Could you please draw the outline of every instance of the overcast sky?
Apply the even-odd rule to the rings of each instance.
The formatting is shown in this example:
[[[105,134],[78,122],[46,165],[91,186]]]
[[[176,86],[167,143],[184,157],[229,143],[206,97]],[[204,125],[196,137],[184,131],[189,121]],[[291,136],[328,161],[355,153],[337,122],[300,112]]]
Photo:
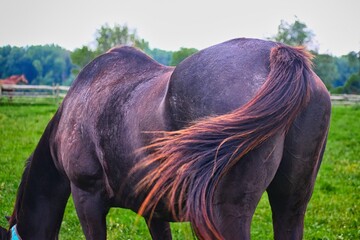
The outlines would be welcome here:
[[[96,30],[106,23],[112,26],[116,24],[126,24],[131,28],[136,29],[139,37],[143,38],[150,43],[150,47],[168,50],[176,50],[182,47],[192,47],[201,49],[232,38],[241,37],[265,38],[276,34],[281,19],[291,22],[295,21],[295,16],[309,27],[315,34],[315,38],[319,45],[321,53],[330,53],[336,55],[346,54],[351,51],[360,51],[360,0],[246,0],[126,0],[56,0],[0,0],[0,46],[8,45],[19,46],[46,44],[57,44],[69,50],[73,50],[84,45],[90,45],[94,43]]]

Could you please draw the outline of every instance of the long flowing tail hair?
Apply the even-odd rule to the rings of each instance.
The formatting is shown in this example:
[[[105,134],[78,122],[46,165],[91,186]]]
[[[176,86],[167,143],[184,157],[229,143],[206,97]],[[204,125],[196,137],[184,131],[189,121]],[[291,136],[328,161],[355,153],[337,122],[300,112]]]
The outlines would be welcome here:
[[[140,215],[147,213],[152,214],[160,200],[163,199],[175,218],[180,221],[185,220],[191,222],[198,237],[204,239],[223,239],[215,224],[212,207],[214,192],[221,177],[247,153],[280,131],[287,131],[298,114],[307,104],[310,97],[309,79],[312,73],[311,66],[311,54],[300,47],[291,47],[283,45],[279,45],[271,49],[270,58],[270,72],[266,81],[252,100],[238,109],[228,114],[201,120],[182,130],[168,132],[164,132],[162,136],[156,139],[148,146],[143,149],[151,153],[132,170],[136,171],[151,166],[150,170],[137,186],[137,192],[149,192],[138,211]]]

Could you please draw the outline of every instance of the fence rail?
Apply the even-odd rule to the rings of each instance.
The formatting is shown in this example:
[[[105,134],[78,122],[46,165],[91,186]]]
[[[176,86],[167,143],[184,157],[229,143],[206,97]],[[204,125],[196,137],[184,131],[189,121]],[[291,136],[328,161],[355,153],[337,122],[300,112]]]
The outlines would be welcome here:
[[[360,95],[350,94],[332,94],[331,97],[331,102],[334,104],[343,104],[347,105],[356,104],[360,104]]]
[[[47,98],[57,98],[64,97],[69,89],[69,87],[67,86],[53,85],[55,86],[41,85],[20,85],[2,84],[4,85],[0,85],[0,97],[6,97],[10,98],[15,97],[27,97],[34,98],[38,97]]]
[[[33,98],[40,97],[46,98],[44,97],[57,98],[64,97],[69,89],[69,87],[67,86],[53,85],[55,86],[41,85],[12,85],[4,84],[0,86],[0,97],[18,97],[16,96],[23,97],[29,97]],[[360,95],[348,94],[332,94],[331,99],[332,103],[337,104],[360,104]]]

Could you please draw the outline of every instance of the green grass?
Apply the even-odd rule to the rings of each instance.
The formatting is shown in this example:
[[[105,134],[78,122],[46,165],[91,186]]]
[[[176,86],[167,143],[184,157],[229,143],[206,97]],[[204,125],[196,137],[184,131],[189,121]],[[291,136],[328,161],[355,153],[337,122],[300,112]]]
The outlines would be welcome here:
[[[360,193],[360,123],[360,106],[334,106],[327,148],[315,187],[314,193],[307,210],[305,221],[305,232],[304,239],[360,239],[360,205],[359,199]],[[8,226],[3,216],[11,214],[16,195],[17,188],[23,170],[24,162],[34,149],[47,123],[55,112],[58,106],[54,101],[45,100],[29,104],[22,102],[9,103],[5,101],[0,102],[0,226]],[[151,239],[142,218],[136,225],[136,216],[132,211],[121,209],[112,209],[107,217],[108,229],[108,239]],[[252,227],[252,239],[273,239],[270,208],[265,193],[256,211]],[[77,218],[71,198],[70,199],[65,214],[59,239],[84,239],[79,222]],[[188,224],[178,224],[172,224],[174,239],[194,239],[193,234]]]

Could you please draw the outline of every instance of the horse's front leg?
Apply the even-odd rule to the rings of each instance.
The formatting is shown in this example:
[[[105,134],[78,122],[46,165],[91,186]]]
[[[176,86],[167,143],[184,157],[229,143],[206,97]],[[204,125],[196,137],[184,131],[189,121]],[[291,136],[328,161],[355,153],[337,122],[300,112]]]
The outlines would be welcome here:
[[[71,184],[71,190],[73,197],[75,205],[76,210],[84,233],[87,240],[106,240],[106,216],[109,210],[109,207],[104,197],[103,189],[95,190],[90,191],[81,189],[77,187],[73,184]]]
[[[64,147],[67,151],[64,150],[63,161],[68,178],[69,177],[71,184],[71,191],[75,206],[76,211],[84,233],[87,240],[106,240],[106,216],[110,208],[109,198],[104,181],[104,175],[102,168],[98,159],[91,149],[88,147],[94,144],[82,139],[83,141],[73,142],[71,147],[65,145]]]
[[[4,227],[3,229],[0,225],[0,240],[7,240],[8,238],[9,233],[8,232]]]

